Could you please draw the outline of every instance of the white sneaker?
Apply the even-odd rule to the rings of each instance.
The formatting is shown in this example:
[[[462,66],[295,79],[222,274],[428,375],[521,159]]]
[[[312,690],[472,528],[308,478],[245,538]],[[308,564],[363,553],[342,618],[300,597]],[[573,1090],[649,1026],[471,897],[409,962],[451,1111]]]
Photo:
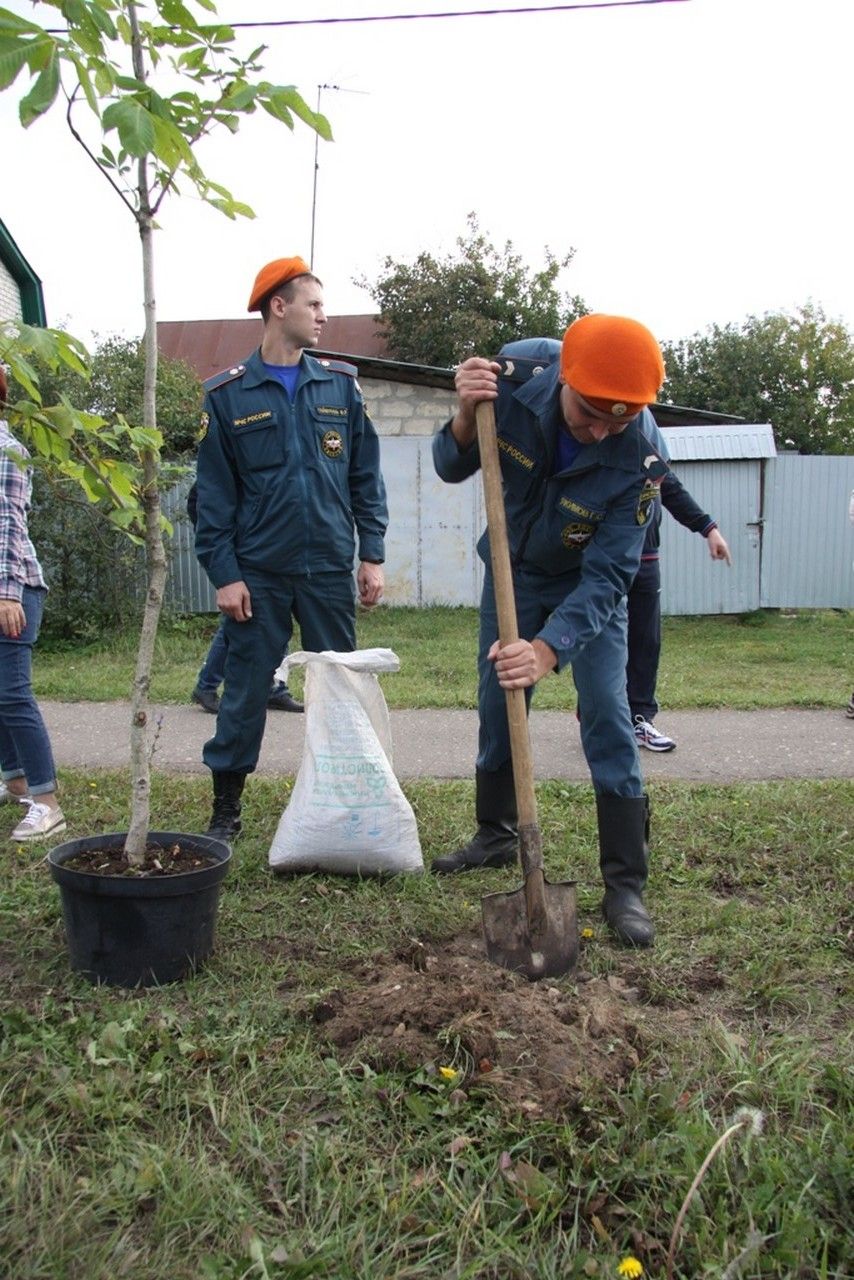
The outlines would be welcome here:
[[[25,841],[43,838],[52,834],[57,834],[65,830],[67,825],[61,809],[53,809],[47,805],[33,800],[24,800],[28,805],[28,812],[11,834],[11,839],[18,841]]]
[[[0,804],[4,804],[17,803],[22,800],[28,798],[27,794],[20,795],[11,791],[5,782],[0,779]]]
[[[647,722],[642,715],[635,716],[634,730],[638,746],[644,747],[652,751],[661,752],[668,752],[674,750],[677,744],[673,739],[659,732],[651,722]]]

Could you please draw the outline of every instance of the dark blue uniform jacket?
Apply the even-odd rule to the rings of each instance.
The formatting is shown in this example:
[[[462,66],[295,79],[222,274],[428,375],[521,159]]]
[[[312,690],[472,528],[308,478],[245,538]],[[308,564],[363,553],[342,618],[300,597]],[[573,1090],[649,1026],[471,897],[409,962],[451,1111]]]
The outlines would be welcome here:
[[[382,563],[388,514],[376,431],[367,413],[353,365],[303,355],[293,404],[279,381],[266,373],[258,350],[244,363],[207,380],[198,459],[198,515],[195,551],[215,588],[244,579],[247,570],[285,576],[352,571],[356,551],[360,560]]]
[[[567,594],[537,635],[555,651],[560,668],[573,660],[610,620],[636,575],[650,517],[667,467],[642,431],[649,411],[644,409],[620,434],[582,448],[569,468],[553,474],[558,435],[564,424],[559,402],[559,365],[551,363],[522,382],[500,377],[496,416],[509,541],[514,570],[524,575],[525,590],[536,590],[536,579],[567,577]],[[434,464],[441,479],[456,483],[474,474],[480,464],[478,445],[461,452],[447,423],[433,441]],[[488,563],[488,541],[486,532],[477,546],[482,559]],[[523,342],[512,346],[524,355]]]

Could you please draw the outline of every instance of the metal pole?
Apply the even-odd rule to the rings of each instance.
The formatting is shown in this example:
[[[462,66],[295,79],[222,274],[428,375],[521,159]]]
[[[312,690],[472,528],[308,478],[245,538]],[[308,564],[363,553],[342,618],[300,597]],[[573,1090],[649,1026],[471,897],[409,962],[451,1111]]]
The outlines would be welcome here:
[[[313,271],[314,265],[315,237],[317,196],[317,189],[319,162],[319,134],[315,133],[313,187],[311,222],[310,251],[310,260],[309,265]],[[332,84],[317,85],[317,102],[316,113],[320,114],[321,91],[324,89],[339,90],[339,86]]]
[[[315,132],[313,187],[311,221],[310,252],[310,260],[309,265],[313,271],[314,265],[316,216],[317,204],[317,192],[319,161],[319,135]],[[352,93],[366,93],[367,91],[344,89],[336,84],[322,84],[317,86],[317,114],[320,114],[321,90],[329,90]]]

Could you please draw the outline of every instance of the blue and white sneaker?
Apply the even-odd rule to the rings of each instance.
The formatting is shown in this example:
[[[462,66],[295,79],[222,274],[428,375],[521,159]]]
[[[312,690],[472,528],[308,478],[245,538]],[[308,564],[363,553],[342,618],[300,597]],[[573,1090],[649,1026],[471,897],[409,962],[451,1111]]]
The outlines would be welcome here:
[[[668,752],[674,750],[677,744],[673,739],[659,732],[652,723],[645,720],[643,716],[638,715],[634,717],[634,731],[638,746],[657,752]]]

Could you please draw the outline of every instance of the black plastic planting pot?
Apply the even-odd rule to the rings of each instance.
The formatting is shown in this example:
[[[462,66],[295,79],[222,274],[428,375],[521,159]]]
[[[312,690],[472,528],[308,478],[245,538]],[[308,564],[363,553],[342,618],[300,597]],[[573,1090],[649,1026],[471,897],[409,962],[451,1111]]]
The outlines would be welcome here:
[[[178,875],[138,878],[95,874],[68,868],[65,863],[84,850],[123,847],[125,836],[121,833],[84,837],[56,845],[47,855],[51,874],[60,889],[63,915],[72,968],[96,983],[127,987],[158,985],[180,979],[195,971],[212,952],[220,887],[232,855],[228,844],[202,835],[167,832],[150,832],[149,844],[174,845],[216,859],[212,865]]]

